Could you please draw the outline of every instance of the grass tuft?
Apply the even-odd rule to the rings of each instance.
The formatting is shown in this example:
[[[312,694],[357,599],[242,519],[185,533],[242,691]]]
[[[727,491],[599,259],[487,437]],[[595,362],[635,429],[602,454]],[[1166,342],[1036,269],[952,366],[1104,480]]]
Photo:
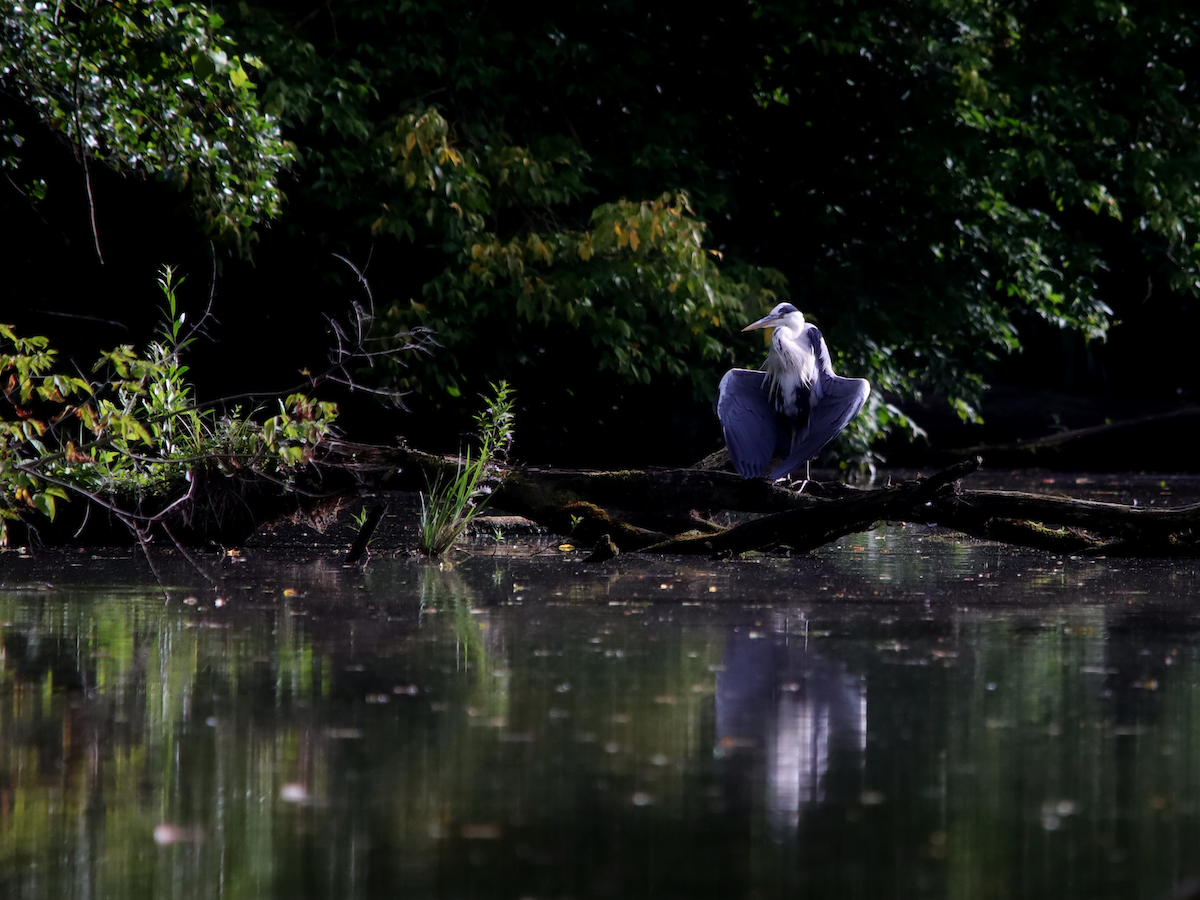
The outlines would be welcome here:
[[[468,447],[453,476],[446,481],[439,477],[421,497],[422,509],[420,521],[420,551],[430,556],[440,555],[450,548],[485,505],[489,497],[503,480],[503,467],[513,439],[513,391],[506,381],[491,385],[494,396],[475,418],[479,449],[474,456]]]

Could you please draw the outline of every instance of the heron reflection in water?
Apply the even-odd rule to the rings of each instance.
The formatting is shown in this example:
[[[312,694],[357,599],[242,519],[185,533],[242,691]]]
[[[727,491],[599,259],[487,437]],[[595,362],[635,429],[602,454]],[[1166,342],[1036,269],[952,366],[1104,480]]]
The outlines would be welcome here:
[[[843,663],[788,644],[787,636],[739,628],[728,638],[716,686],[716,723],[719,754],[761,753],[765,769],[765,803],[772,826],[781,835],[796,831],[803,808],[825,801],[827,775],[832,766],[844,772],[847,764],[857,769],[863,765],[866,745],[867,711],[866,680],[850,673]]]
[[[782,302],[763,318],[745,327],[745,331],[774,326],[769,354],[762,370],[732,369],[721,379],[716,407],[734,468],[745,479],[765,474],[774,456],[781,460],[767,475],[771,480],[782,479],[809,461],[837,436],[860,411],[871,391],[868,380],[836,376],[823,335],[794,305]]]

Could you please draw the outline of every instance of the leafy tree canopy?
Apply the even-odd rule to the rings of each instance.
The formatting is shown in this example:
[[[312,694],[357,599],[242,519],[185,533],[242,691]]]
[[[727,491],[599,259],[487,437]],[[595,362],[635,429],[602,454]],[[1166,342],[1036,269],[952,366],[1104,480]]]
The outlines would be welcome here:
[[[504,376],[517,385],[555,379],[564,400],[562,364],[611,384],[682,384],[695,397],[709,396],[725,364],[758,364],[763,350],[735,330],[791,289],[850,374],[868,375],[879,389],[855,439],[861,451],[878,431],[909,422],[883,399],[934,389],[971,419],[991,360],[1019,349],[1037,320],[1096,340],[1106,336],[1129,283],[1110,271],[1116,257],[1184,297],[1200,291],[1197,92],[1186,78],[1200,16],[1187,2],[980,3],[975,0],[822,0],[801,4],[757,0],[724,7],[714,18],[682,5],[559,3],[512,10],[460,0],[362,0],[299,9],[292,3],[248,2],[221,7],[211,20],[188,5],[141,4],[201,48],[132,67],[165,83],[233,92],[217,108],[243,111],[228,126],[246,139],[221,143],[230,161],[260,175],[222,183],[224,169],[203,169],[212,187],[196,199],[246,194],[235,220],[243,231],[275,211],[272,174],[290,157],[273,124],[296,146],[285,233],[344,250],[375,240],[375,276],[393,324],[433,326],[443,349],[410,375],[410,385],[441,402]],[[92,16],[122,16],[103,6],[74,8],[66,26],[48,11],[9,14],[4,25],[44,62],[22,62],[7,48],[4,79],[96,157],[124,166],[149,165],[137,151],[142,95],[92,88],[94,113],[73,113],[80,73],[127,65],[88,31]],[[162,132],[153,146],[184,155],[183,132]],[[254,93],[247,85],[239,59],[259,65]],[[222,65],[195,62],[219,45]],[[64,33],[59,43],[25,35]]]
[[[291,159],[291,147],[280,138],[277,123],[258,108],[249,74],[258,60],[235,55],[223,18],[200,3],[173,3],[162,0],[140,0],[130,3],[13,3],[0,21],[0,86],[35,108],[44,121],[71,141],[82,164],[94,159],[121,170],[153,176],[187,191],[206,232],[246,246],[254,228],[279,211],[281,199],[275,175]],[[19,169],[22,137],[12,119],[0,121],[0,164],[11,171]],[[22,180],[12,182],[36,200],[44,196],[46,184]]]

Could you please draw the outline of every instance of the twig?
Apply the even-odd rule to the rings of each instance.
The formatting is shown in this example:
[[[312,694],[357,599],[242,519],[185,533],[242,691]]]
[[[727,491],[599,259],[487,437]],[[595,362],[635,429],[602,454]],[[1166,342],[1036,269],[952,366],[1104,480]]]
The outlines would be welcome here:
[[[72,114],[75,124],[77,146],[84,173],[85,189],[88,203],[90,223],[94,245],[98,260],[101,265],[105,264],[100,244],[88,158],[83,139],[82,121],[80,115],[79,89],[81,74],[83,53],[91,20],[90,14],[81,30],[76,55],[74,76],[72,84]]]
[[[159,524],[175,546],[191,565],[198,572],[211,584],[216,586],[219,582],[207,573],[208,572],[202,567],[198,563],[179,540],[174,535],[165,521],[161,521]]]
[[[210,255],[212,263],[212,273],[210,279],[210,288],[208,300],[202,314],[188,328],[176,345],[173,355],[178,355],[179,349],[187,346],[200,335],[211,340],[206,328],[209,321],[217,321],[213,312],[215,301],[215,295],[217,280],[217,259],[215,251],[215,245],[210,241]]]
[[[135,536],[138,541],[156,582],[166,601],[170,601],[171,597],[157,568],[154,563],[149,546],[149,540],[140,528],[135,525],[125,521],[122,517],[118,515]]]
[[[73,536],[73,539],[78,539],[83,533],[90,519],[90,513],[92,506],[90,502],[85,504],[84,519]]]

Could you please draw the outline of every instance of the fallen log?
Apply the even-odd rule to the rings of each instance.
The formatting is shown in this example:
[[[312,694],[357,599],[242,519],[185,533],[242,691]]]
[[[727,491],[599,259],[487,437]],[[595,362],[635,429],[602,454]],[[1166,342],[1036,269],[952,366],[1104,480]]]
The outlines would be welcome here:
[[[817,503],[749,521],[716,534],[680,537],[645,548],[648,552],[671,553],[698,553],[727,555],[784,546],[802,552],[824,545],[846,534],[868,530],[879,522],[912,520],[915,510],[953,492],[958,480],[979,468],[981,460],[974,458],[957,464],[931,477],[918,479],[870,491],[859,491],[857,496],[826,500],[814,498]]]
[[[1153,509],[1019,492],[962,489],[961,480],[979,468],[983,460],[974,456],[927,477],[873,489],[810,483],[799,492],[787,484],[741,478],[733,473],[700,469],[651,469],[608,472],[534,467],[511,467],[492,504],[532,520],[587,546],[607,535],[620,551],[723,556],[778,547],[806,552],[847,534],[867,530],[882,522],[914,522],[940,526],[981,538],[1054,552],[1150,556],[1200,556],[1200,504],[1170,509]],[[391,487],[420,491],[452,472],[458,461],[406,448],[382,448],[336,442],[327,447],[323,464],[354,471],[367,480],[387,474]],[[760,514],[755,518],[727,528],[710,520],[718,511]]]
[[[607,532],[622,551],[642,549],[691,528],[715,533],[723,529],[706,521],[697,511],[724,509],[760,513],[810,507],[819,499],[761,479],[745,480],[733,473],[692,469],[663,469],[600,471],[530,467],[508,467],[502,485],[492,498],[492,505],[530,519],[561,534],[571,534],[578,541],[591,545]],[[320,459],[321,466],[349,471],[366,481],[386,481],[388,488],[423,491],[439,481],[449,481],[458,460],[404,447],[389,448],[330,441]]]
[[[987,490],[983,491],[963,491],[951,498],[933,505],[931,523],[989,539],[1060,552],[1130,556],[1200,556],[1200,504],[1164,509],[1137,508],[1118,504],[1015,492]]]

